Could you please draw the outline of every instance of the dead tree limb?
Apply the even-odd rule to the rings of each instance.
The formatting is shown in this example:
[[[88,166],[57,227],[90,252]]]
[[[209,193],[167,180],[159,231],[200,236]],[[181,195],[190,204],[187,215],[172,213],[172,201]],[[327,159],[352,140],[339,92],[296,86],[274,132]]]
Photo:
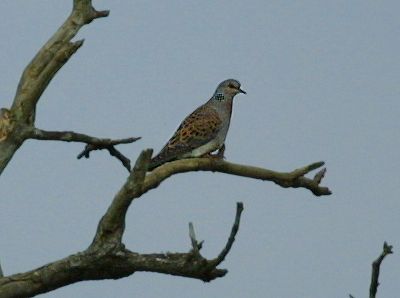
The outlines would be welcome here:
[[[4,108],[0,109],[0,176],[3,171],[15,153],[26,139],[47,139],[69,141],[67,138],[72,138],[70,141],[84,142],[88,145],[82,153],[82,156],[89,157],[89,152],[93,150],[107,149],[111,155],[119,159],[125,167],[130,169],[129,159],[122,155],[114,146],[118,144],[127,143],[131,142],[135,138],[125,139],[124,141],[111,144],[114,141],[107,141],[100,139],[87,138],[87,136],[75,133],[73,135],[62,132],[48,132],[39,130],[34,127],[36,114],[36,107],[42,94],[58,71],[64,66],[73,55],[83,44],[84,40],[72,41],[72,40],[83,26],[91,22],[96,19],[108,16],[109,11],[98,11],[93,8],[91,0],[74,0],[72,12],[62,25],[42,47],[31,61],[26,67],[20,79],[13,102],[10,109]]]
[[[11,110],[16,117],[27,124],[34,124],[36,105],[41,95],[57,72],[83,44],[83,40],[72,42],[72,40],[83,26],[91,22],[95,19],[108,16],[109,11],[97,11],[93,8],[91,0],[74,0],[72,12],[63,24],[43,46],[25,69],[20,80]]]
[[[190,158],[166,163],[153,170],[146,178],[143,189],[143,192],[156,187],[163,181],[174,174],[196,171],[206,171],[217,172],[257,179],[271,181],[285,188],[304,188],[309,190],[316,196],[330,195],[331,191],[327,188],[319,185],[323,177],[326,172],[326,168],[321,169],[313,178],[307,178],[304,175],[324,165],[324,162],[317,162],[289,172],[278,172],[263,168],[245,165],[237,164],[225,161],[221,159],[203,158]]]
[[[227,270],[217,268],[230,251],[239,227],[241,213],[243,209],[242,203],[238,203],[236,215],[232,230],[226,245],[215,259],[207,260],[200,255],[201,244],[196,241],[193,227],[190,236],[193,249],[186,253],[169,253],[141,254],[128,250],[122,242],[122,238],[125,227],[125,219],[127,211],[133,200],[159,185],[163,181],[174,174],[192,171],[215,171],[252,178],[272,181],[284,187],[306,187],[318,195],[330,194],[329,188],[319,187],[320,177],[316,180],[304,177],[305,174],[322,166],[322,162],[312,164],[287,173],[282,173],[260,168],[235,164],[220,160],[201,158],[174,161],[161,166],[149,173],[148,167],[152,154],[152,149],[147,149],[140,154],[128,179],[115,196],[111,204],[100,221],[92,243],[86,250],[28,272],[0,278],[0,292],[5,297],[28,297],[83,280],[114,279],[125,277],[140,271],[145,271],[162,273],[199,279],[205,281],[210,281],[226,274]],[[299,185],[299,179],[304,182]]]
[[[122,237],[125,226],[125,215],[133,199],[142,194],[148,165],[153,150],[144,150],[137,160],[133,170],[127,181],[117,194],[105,214],[100,221],[93,242],[86,250],[28,272],[0,278],[0,289],[1,297],[29,297],[56,289],[60,287],[84,280],[115,279],[122,278],[141,271],[154,272],[199,279],[203,281],[210,281],[223,276],[227,273],[227,269],[218,269],[217,267],[225,258],[232,246],[239,227],[241,213],[244,206],[238,202],[236,215],[233,227],[226,245],[215,259],[208,260],[192,250],[186,253],[165,253],[141,254],[127,250],[122,242]]]
[[[389,246],[385,240],[383,247],[383,250],[379,257],[372,263],[371,281],[370,286],[370,298],[375,298],[377,293],[377,290],[379,285],[379,281],[380,267],[383,260],[388,254],[392,254],[393,253],[392,248],[393,248],[390,244]]]
[[[23,279],[24,284],[30,280],[29,276],[35,276],[49,273],[45,270],[51,270],[53,276],[60,275],[59,271],[62,267],[65,275],[65,263],[71,262],[70,258],[81,260],[82,267],[73,269],[79,271],[80,280],[77,280],[76,275],[66,277],[61,275],[59,280],[53,284],[44,284],[38,289],[33,289],[25,284],[24,289],[30,288],[29,296],[33,293],[40,293],[46,289],[58,287],[81,280],[112,278],[121,278],[138,271],[147,271],[163,273],[200,279],[204,281],[208,281],[225,275],[227,271],[216,268],[225,258],[231,247],[238,229],[242,206],[238,204],[236,219],[226,246],[214,260],[206,260],[199,253],[201,246],[195,238],[194,229],[191,233],[192,249],[190,253],[176,253],[143,255],[126,250],[122,242],[122,238],[125,227],[125,219],[126,213],[132,201],[148,191],[156,187],[164,180],[175,174],[193,171],[208,171],[219,172],[258,179],[272,181],[284,187],[305,187],[317,195],[329,195],[329,188],[318,186],[325,171],[323,168],[312,180],[303,176],[306,174],[322,166],[323,162],[314,163],[287,173],[282,173],[260,168],[235,164],[220,160],[201,158],[180,160],[164,164],[151,172],[147,173],[148,165],[153,151],[149,149],[143,151],[138,158],[134,167],[126,182],[116,195],[107,211],[100,221],[93,241],[87,250],[57,262],[42,267],[43,272],[38,272],[41,268],[21,276],[12,276],[13,283],[7,282],[7,278],[0,279],[0,290],[19,284],[14,281]],[[20,296],[24,293],[18,292]],[[90,261],[86,262],[88,257]]]
[[[79,159],[83,157],[88,158],[91,151],[104,149],[108,150],[110,154],[120,160],[124,167],[129,171],[131,171],[130,160],[121,153],[115,148],[116,145],[125,144],[130,144],[142,138],[138,137],[134,137],[121,139],[114,139],[99,138],[71,131],[47,131],[43,130],[33,127],[28,127],[26,133],[30,139],[52,141],[77,142],[82,143],[86,143],[85,149],[76,157]]]

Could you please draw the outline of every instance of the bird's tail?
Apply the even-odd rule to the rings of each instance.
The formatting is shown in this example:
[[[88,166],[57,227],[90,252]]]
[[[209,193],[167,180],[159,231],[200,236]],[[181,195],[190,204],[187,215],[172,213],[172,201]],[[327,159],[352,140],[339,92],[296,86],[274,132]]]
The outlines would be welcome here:
[[[162,160],[164,159],[160,158],[160,155],[158,155],[151,159],[151,160],[148,166],[148,171],[151,171],[165,162]]]
[[[167,162],[169,162],[177,159],[178,157],[178,153],[176,152],[171,152],[171,150],[162,150],[159,154],[152,158],[150,162],[148,167],[148,171],[151,171],[157,167],[158,167]]]

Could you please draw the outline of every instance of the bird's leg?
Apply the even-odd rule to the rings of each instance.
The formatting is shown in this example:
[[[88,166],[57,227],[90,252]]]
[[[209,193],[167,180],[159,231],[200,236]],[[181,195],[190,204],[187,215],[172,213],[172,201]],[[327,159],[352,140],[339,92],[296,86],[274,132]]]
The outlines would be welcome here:
[[[222,159],[226,158],[224,156],[225,148],[225,144],[223,144],[218,150],[215,154],[209,153],[208,153],[202,156],[204,157],[216,159]]]
[[[218,150],[216,154],[215,153],[215,157],[222,159],[226,158],[224,156],[225,148],[225,144],[223,144]]]

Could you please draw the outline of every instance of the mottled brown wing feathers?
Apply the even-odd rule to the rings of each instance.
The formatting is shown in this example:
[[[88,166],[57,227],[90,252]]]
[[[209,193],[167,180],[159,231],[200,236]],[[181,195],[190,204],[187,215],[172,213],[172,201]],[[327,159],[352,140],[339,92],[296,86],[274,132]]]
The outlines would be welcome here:
[[[183,121],[175,133],[158,155],[153,158],[150,165],[150,169],[162,164],[162,163],[173,160],[186,153],[190,152],[190,151],[207,143],[216,137],[221,127],[222,122],[215,110],[204,105],[198,108]]]

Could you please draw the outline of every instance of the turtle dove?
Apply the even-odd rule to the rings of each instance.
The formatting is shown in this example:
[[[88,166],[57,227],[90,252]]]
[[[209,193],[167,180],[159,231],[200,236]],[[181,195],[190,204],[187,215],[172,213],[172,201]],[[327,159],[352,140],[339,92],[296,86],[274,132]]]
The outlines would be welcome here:
[[[196,157],[200,157],[217,150],[224,150],[224,143],[229,128],[232,111],[233,98],[239,93],[247,94],[242,90],[239,82],[233,79],[229,79],[220,83],[213,95],[209,100],[184,119],[173,136],[156,156],[153,157],[149,165],[149,171],[169,161],[185,158]]]

